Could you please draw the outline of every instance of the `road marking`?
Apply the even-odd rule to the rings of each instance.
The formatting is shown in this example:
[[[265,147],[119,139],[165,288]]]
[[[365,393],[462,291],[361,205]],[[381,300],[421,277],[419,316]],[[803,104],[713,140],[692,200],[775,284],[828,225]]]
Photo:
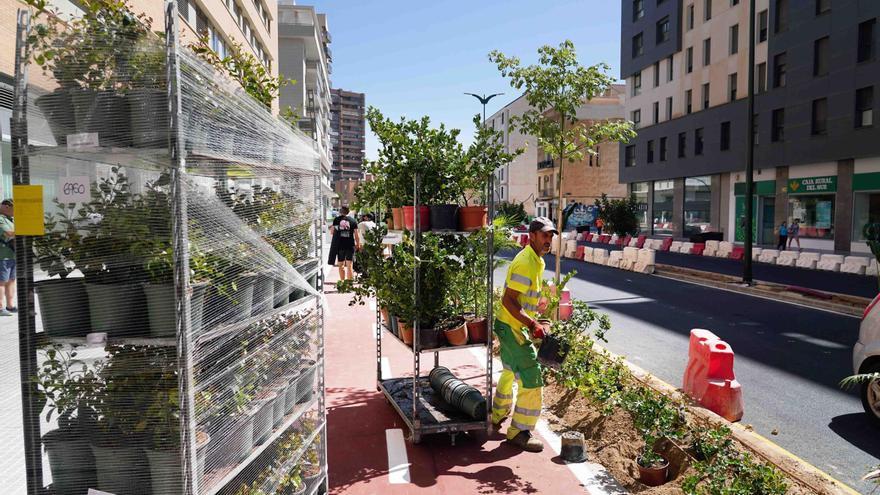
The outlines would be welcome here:
[[[386,429],[386,440],[388,463],[388,478],[390,484],[408,484],[411,482],[409,468],[410,464],[408,461],[406,446],[402,429]]]
[[[388,357],[382,357],[380,367],[381,365],[381,379],[389,379],[393,376],[391,372],[390,363]]]
[[[567,466],[588,493],[599,495],[621,495],[629,493],[608,473],[602,465],[593,462],[573,463],[564,462]],[[561,452],[561,440],[559,436],[550,429],[546,421],[542,419],[536,424],[536,430],[545,440],[558,456]]]
[[[798,333],[790,332],[780,334],[782,335],[815,345],[822,347],[833,349],[849,349],[849,347],[835,342]]]

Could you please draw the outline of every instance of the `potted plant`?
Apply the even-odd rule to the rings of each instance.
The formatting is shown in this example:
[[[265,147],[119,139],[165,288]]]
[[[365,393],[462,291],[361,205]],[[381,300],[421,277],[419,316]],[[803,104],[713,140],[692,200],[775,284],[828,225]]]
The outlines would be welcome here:
[[[88,297],[82,277],[69,277],[76,268],[73,258],[81,238],[73,209],[74,205],[64,205],[56,200],[55,204],[60,214],[48,213],[45,218],[46,234],[34,237],[33,248],[36,264],[51,278],[36,282],[34,289],[39,301],[39,311],[44,332],[51,336],[76,336],[81,337],[91,332],[88,308]]]
[[[637,459],[639,474],[639,480],[644,484],[648,486],[659,486],[666,483],[668,476],[669,462],[661,455],[655,452],[654,448],[657,439],[650,435],[647,435],[643,438],[645,443]]]
[[[243,365],[235,370],[232,384],[229,390],[228,408],[232,421],[233,426],[226,434],[225,441],[219,456],[222,462],[228,464],[236,464],[249,455],[253,448],[255,427],[254,418],[256,411],[251,404],[254,397],[253,385]]]
[[[75,495],[83,493],[96,484],[95,460],[89,447],[89,440],[95,415],[94,407],[101,384],[97,372],[78,359],[75,351],[66,352],[59,345],[46,349],[45,358],[40,365],[36,379],[37,390],[46,400],[46,421],[50,422],[57,413],[59,428],[43,435],[42,441],[47,453],[53,481],[53,490],[60,495]]]
[[[131,76],[131,87],[127,92],[130,116],[132,146],[143,148],[164,148],[168,146],[169,140],[168,126],[169,111],[167,93],[166,68],[166,52],[164,43],[159,37],[153,38],[143,37],[132,49],[130,64]]]
[[[446,342],[453,346],[464,345],[468,343],[468,339],[467,324],[465,318],[461,316],[453,316],[442,321],[438,326],[438,328],[443,330]]]
[[[177,376],[175,370],[168,367],[158,371],[161,375],[155,388],[141,392],[152,395],[152,399],[143,414],[143,421],[148,424],[145,428],[150,438],[145,450],[150,470],[152,493],[177,493],[183,485],[182,454],[180,440],[180,406]]]
[[[683,436],[686,424],[682,405],[675,403],[671,399],[648,388],[635,387],[625,391],[622,399],[624,407],[629,411],[633,421],[633,425],[641,435],[644,441],[644,446],[636,460],[640,473],[640,481],[649,486],[657,486],[667,481],[669,464],[667,460],[656,451],[657,441],[662,438],[679,438]]]
[[[307,486],[312,487],[323,474],[323,469],[321,463],[320,443],[321,437],[318,435],[308,448],[304,457],[304,461],[301,466],[302,468],[302,476],[304,481]]]

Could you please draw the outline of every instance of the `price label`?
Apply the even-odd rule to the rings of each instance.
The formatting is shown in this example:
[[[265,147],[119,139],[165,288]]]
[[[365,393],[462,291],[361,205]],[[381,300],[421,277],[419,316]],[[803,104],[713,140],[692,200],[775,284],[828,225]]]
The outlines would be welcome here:
[[[61,178],[59,185],[58,200],[63,203],[76,203],[87,202],[90,198],[90,178],[87,176],[73,176]]]
[[[113,494],[108,492],[96,490],[96,489],[89,488],[87,495],[115,495]]]

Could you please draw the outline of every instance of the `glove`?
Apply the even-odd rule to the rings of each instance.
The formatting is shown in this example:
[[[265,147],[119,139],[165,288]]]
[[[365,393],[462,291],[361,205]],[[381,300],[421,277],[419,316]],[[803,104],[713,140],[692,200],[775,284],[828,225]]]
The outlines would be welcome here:
[[[545,329],[543,325],[536,320],[533,319],[529,326],[530,333],[534,339],[543,339],[545,336]]]

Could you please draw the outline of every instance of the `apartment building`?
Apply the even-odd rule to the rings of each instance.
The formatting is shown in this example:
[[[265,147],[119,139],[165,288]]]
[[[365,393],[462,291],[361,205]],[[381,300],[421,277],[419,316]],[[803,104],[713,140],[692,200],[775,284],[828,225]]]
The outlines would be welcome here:
[[[755,232],[758,243],[773,244],[775,226],[798,219],[803,247],[852,251],[867,250],[861,231],[865,223],[880,221],[880,129],[874,125],[875,87],[880,79],[876,23],[880,12],[880,2],[864,0],[757,0],[755,16],[755,128],[747,129],[749,1],[735,0],[622,0],[621,75],[626,81],[626,116],[638,126],[638,138],[621,147],[620,181],[628,184],[642,207],[641,227],[646,233],[684,237],[707,231],[723,232],[725,240],[743,241],[745,177],[747,131],[755,136]]]
[[[331,170],[331,179],[334,184],[341,180],[349,180],[358,181],[363,179],[363,163],[365,155],[365,135],[366,131],[365,112],[365,94],[339,89],[332,89],[331,116],[331,139],[333,164]],[[335,188],[338,195],[339,190]]]
[[[557,186],[559,178],[558,160],[554,160],[539,147],[535,137],[523,134],[510,126],[510,117],[523,114],[531,108],[523,94],[487,119],[487,124],[501,131],[507,152],[520,148],[525,151],[509,164],[496,170],[496,200],[501,201],[523,203],[527,214],[555,218],[557,206]],[[627,191],[627,186],[618,182],[618,145],[614,143],[599,143],[594,152],[578,162],[565,164],[563,186],[563,207],[571,201],[590,204],[604,193],[612,197],[623,197]],[[625,89],[623,85],[614,85],[608,92],[585,103],[576,111],[580,125],[590,125],[594,122],[624,118],[624,103]]]
[[[326,15],[318,13],[313,6],[298,5],[292,0],[279,0],[278,5],[278,39],[279,73],[296,82],[282,88],[280,98],[281,108],[291,107],[298,116],[299,128],[311,136],[315,141],[320,158],[325,195],[333,195],[330,182],[332,157],[331,146],[330,111],[331,102],[330,77],[332,70],[332,53],[330,49],[331,38]]]

